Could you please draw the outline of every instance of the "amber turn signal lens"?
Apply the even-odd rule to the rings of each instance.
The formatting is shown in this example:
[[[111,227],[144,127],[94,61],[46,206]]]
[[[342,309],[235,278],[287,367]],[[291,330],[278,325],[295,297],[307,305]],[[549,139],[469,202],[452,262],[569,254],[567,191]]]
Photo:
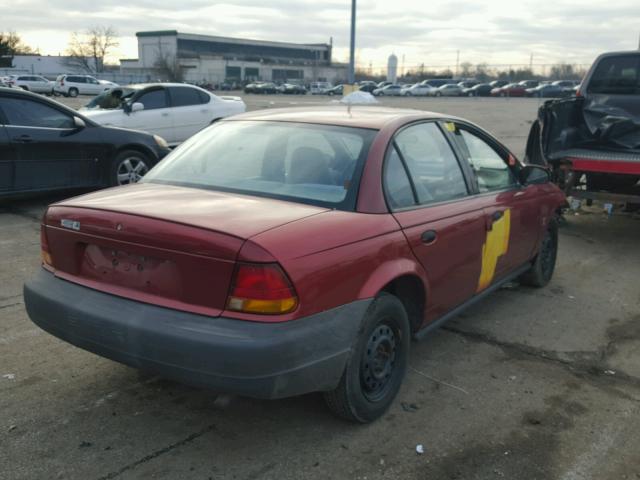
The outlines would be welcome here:
[[[298,304],[298,300],[295,292],[288,278],[278,264],[256,264],[240,263],[235,271],[230,295],[227,300],[227,309],[247,313],[266,314],[281,314],[294,311]]]
[[[41,259],[43,264],[53,267],[53,262],[51,254],[50,254],[48,242],[45,228],[46,228],[44,223],[42,223],[40,231],[41,249]]]
[[[50,253],[44,250],[41,250],[41,255],[42,263],[47,265],[49,266],[53,266],[52,258],[51,257]]]

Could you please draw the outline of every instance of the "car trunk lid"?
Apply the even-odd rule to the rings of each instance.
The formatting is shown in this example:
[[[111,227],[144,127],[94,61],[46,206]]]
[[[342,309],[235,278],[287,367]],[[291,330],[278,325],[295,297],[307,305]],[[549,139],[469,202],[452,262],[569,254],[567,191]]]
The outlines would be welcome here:
[[[266,199],[163,185],[138,185],[106,190],[61,202],[50,207],[45,218],[45,233],[56,276],[61,278],[112,294],[162,306],[217,317],[224,308],[238,253],[246,240],[254,235],[327,210],[322,208]]]

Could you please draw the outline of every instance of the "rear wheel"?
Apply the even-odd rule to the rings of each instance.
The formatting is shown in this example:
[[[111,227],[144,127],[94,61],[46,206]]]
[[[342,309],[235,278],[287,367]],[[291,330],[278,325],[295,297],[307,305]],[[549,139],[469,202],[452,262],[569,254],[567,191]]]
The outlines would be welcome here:
[[[119,153],[115,158],[112,165],[112,170],[110,182],[111,186],[118,186],[136,183],[148,172],[151,167],[151,163],[146,155],[134,150],[126,150]]]
[[[554,272],[557,254],[558,242],[558,224],[555,218],[550,221],[542,241],[540,249],[530,269],[522,275],[520,279],[521,283],[527,285],[535,287],[542,287],[548,284]]]
[[[324,397],[328,406],[336,415],[351,421],[363,423],[371,422],[383,415],[396,397],[406,373],[408,363],[410,336],[410,326],[405,308],[398,298],[389,294],[382,294],[373,301],[368,310],[339,385],[335,390],[325,393]]]
[[[69,97],[77,97],[79,93],[78,89],[74,87],[73,87],[69,89],[68,94]]]

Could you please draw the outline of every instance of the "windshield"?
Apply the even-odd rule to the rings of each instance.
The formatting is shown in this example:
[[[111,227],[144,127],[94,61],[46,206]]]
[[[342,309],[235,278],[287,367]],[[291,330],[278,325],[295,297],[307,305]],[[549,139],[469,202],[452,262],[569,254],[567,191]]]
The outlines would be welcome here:
[[[353,210],[363,164],[376,131],[364,129],[299,123],[254,121],[228,121],[215,124],[187,141],[149,172],[144,178],[143,182],[162,183],[241,193],[295,201],[344,210]]]
[[[629,95],[640,94],[640,54],[635,55],[627,55],[604,57],[598,64],[593,74],[590,79],[587,89],[587,93],[606,94],[616,94]]]
[[[136,91],[135,89],[126,87],[117,87],[119,88],[114,88],[100,94],[93,98],[90,102],[86,104],[84,108],[91,109],[114,109],[121,108],[123,103],[130,98]]]

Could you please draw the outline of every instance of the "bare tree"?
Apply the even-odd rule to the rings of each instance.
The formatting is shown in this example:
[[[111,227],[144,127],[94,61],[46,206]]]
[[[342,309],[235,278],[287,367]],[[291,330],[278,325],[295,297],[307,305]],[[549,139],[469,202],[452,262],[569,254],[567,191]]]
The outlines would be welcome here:
[[[117,34],[113,27],[95,26],[80,34],[75,31],[72,35],[67,51],[68,59],[67,64],[91,73],[99,73],[104,71],[105,59],[112,50],[119,45]]]
[[[167,53],[163,52],[159,49],[157,57],[154,63],[154,66],[162,78],[172,82],[183,82],[184,78],[184,70],[180,65],[178,60],[175,55],[171,55]]]
[[[7,32],[0,32],[0,67],[11,68],[13,63],[13,59],[16,55],[31,54],[36,52],[29,46],[24,44],[20,36],[16,32],[11,31]]]

